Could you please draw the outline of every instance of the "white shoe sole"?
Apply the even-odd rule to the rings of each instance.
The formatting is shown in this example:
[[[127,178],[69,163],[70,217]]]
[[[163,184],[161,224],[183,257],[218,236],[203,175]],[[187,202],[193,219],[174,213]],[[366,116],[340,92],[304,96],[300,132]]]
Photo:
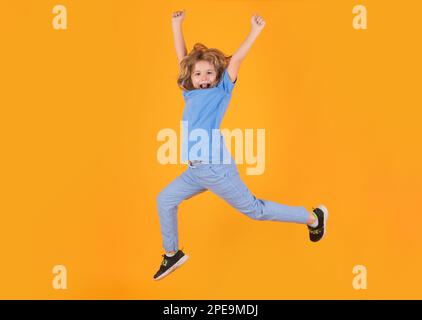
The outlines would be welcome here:
[[[321,209],[323,211],[324,215],[324,233],[322,237],[319,241],[322,240],[325,236],[327,232],[327,227],[328,213],[328,209],[323,205],[319,205],[317,208]]]
[[[184,255],[181,259],[165,272],[161,275],[153,280],[157,281],[165,277],[175,270],[187,261],[189,257],[188,255]]]

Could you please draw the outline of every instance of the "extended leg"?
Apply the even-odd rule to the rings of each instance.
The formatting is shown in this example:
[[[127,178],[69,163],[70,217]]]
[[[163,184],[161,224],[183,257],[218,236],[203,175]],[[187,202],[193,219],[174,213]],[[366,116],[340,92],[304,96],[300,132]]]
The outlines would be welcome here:
[[[222,198],[239,211],[256,220],[267,220],[299,223],[304,225],[308,222],[310,214],[303,206],[290,206],[271,201],[261,199],[257,199],[243,182],[240,177],[235,166],[231,165],[213,167],[215,168],[213,169],[221,171],[216,173],[221,175],[221,179],[212,183],[203,185]]]

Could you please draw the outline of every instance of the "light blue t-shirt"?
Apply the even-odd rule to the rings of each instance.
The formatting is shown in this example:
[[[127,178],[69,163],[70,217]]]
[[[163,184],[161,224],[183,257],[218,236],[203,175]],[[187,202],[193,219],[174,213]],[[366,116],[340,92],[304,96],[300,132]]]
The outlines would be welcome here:
[[[222,163],[231,158],[230,154],[225,146],[223,137],[220,131],[220,126],[230,101],[233,88],[234,88],[237,78],[232,83],[228,74],[227,69],[225,69],[218,84],[214,87],[205,89],[196,89],[182,92],[185,102],[182,125],[183,129],[182,146],[182,161],[193,160],[201,160],[207,163]]]

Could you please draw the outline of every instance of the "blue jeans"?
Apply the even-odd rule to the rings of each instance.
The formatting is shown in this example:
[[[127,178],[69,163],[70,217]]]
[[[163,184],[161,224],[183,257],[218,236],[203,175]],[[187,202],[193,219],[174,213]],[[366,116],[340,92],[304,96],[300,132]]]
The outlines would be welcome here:
[[[309,218],[309,213],[303,206],[289,206],[266,200],[258,199],[253,195],[242,181],[239,175],[235,162],[233,160],[231,164],[201,164],[194,166],[189,166],[188,169],[175,179],[163,190],[159,194],[157,198],[157,203],[164,249],[167,252],[178,250],[178,223],[177,216],[178,206],[181,202],[207,190],[211,191],[222,198],[232,206],[242,213],[255,220],[264,220],[288,222],[292,222],[306,224]]]

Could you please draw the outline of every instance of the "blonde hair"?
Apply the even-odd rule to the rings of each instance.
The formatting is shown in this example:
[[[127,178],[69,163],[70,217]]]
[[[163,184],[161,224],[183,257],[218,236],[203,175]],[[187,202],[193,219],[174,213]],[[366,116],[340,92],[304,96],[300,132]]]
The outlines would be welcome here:
[[[219,82],[222,75],[224,71],[227,67],[232,56],[227,56],[219,50],[214,48],[208,48],[204,45],[200,43],[196,43],[190,53],[184,57],[180,63],[180,73],[178,77],[177,82],[178,86],[183,90],[191,90],[195,89],[192,83],[191,76],[196,62],[201,61],[206,61],[214,65],[217,74],[216,79],[217,83]]]

